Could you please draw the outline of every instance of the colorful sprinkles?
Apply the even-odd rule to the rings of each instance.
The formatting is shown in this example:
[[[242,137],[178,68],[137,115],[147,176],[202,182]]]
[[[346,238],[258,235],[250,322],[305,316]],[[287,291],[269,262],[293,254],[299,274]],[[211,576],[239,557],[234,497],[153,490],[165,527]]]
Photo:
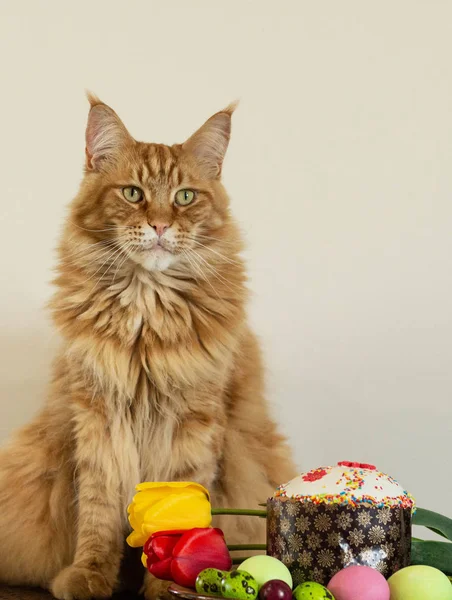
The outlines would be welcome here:
[[[303,475],[302,478],[305,481],[315,481],[323,478],[331,469],[320,468],[311,471]]]
[[[326,493],[321,493],[313,495],[288,494],[286,489],[289,484],[280,485],[274,496],[276,498],[297,500],[302,503],[336,505],[344,506],[382,508],[387,507],[410,508],[414,511],[415,503],[411,494],[404,489],[398,496],[388,496],[380,499],[368,494],[360,494],[359,491],[363,488],[366,476],[372,475],[376,480],[377,484],[373,486],[375,490],[383,491],[383,486],[379,485],[378,480],[398,485],[397,481],[391,477],[379,471],[372,465],[343,461],[337,465],[344,468],[340,477],[336,482],[337,487],[342,485],[342,491],[336,494]],[[324,477],[332,471],[333,467],[320,467],[300,476],[304,482],[314,482]]]

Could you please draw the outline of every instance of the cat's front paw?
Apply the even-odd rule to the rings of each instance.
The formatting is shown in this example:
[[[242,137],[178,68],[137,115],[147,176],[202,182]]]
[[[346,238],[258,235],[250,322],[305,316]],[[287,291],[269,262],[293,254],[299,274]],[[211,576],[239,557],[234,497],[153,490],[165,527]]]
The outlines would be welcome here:
[[[50,588],[51,593],[59,600],[85,600],[107,598],[111,597],[113,591],[113,587],[101,572],[87,568],[71,565],[60,572],[53,581]]]
[[[169,600],[173,597],[168,593],[168,588],[171,584],[171,582],[157,579],[148,572],[146,572],[145,577],[143,588],[142,592],[144,592],[145,600]]]

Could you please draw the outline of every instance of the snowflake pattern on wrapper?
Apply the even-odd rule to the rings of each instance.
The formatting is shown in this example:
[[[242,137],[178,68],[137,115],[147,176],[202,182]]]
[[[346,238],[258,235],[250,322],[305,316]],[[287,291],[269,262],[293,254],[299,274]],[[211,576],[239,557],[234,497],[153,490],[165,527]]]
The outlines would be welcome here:
[[[290,570],[295,586],[304,581],[316,581],[325,586],[333,575],[347,566],[363,564],[380,570],[387,578],[400,568],[408,566],[410,557],[411,534],[411,510],[404,508],[372,508],[336,506],[333,513],[329,506],[285,500],[271,499],[268,503],[267,531],[268,537],[268,554],[281,560]],[[288,533],[281,532],[281,522],[285,523],[283,530],[287,530],[286,520],[290,525]],[[285,507],[273,511],[273,504],[279,503]],[[289,510],[289,503],[293,505]]]
[[[321,581],[325,578],[323,570],[316,567],[312,570],[313,578],[313,580],[317,582],[317,581]]]
[[[281,521],[280,525],[280,529],[283,534],[287,534],[290,530],[291,529],[291,525],[289,520],[285,518],[284,517]]]
[[[343,512],[338,515],[336,520],[338,527],[345,531],[349,529],[351,525],[352,521],[352,520],[351,516],[347,513]]]
[[[268,529],[270,535],[275,536],[277,532],[278,528],[276,520],[274,520],[269,524]]]
[[[285,565],[289,567],[293,565],[295,561],[295,559],[293,553],[287,553],[282,556],[282,561]]]
[[[385,576],[387,572],[388,568],[387,564],[384,560],[380,560],[375,564],[374,568],[378,570],[381,574]]]
[[[393,541],[397,541],[400,537],[400,528],[396,523],[389,528],[389,534],[391,538]]]
[[[366,565],[370,565],[373,562],[374,558],[374,553],[372,547],[365,547],[361,550],[360,557],[361,555],[361,559]]]
[[[368,511],[361,511],[357,518],[358,522],[361,527],[367,527],[371,522],[371,517]]]
[[[381,543],[385,538],[385,532],[383,528],[381,526],[375,525],[369,531],[369,532],[368,536],[371,542],[376,543]]]
[[[299,568],[295,568],[292,572],[293,580],[302,582],[304,577],[304,570]]]
[[[388,542],[388,543],[382,545],[381,547],[385,554],[385,557],[389,559],[392,559],[395,553],[395,549],[392,543]]]
[[[285,549],[285,543],[283,537],[280,535],[279,534],[276,538],[276,545],[275,543],[276,548],[279,553],[283,553]]]
[[[310,549],[314,550],[318,549],[321,545],[321,538],[318,534],[314,533],[311,533],[307,538],[307,545]]]
[[[298,512],[297,505],[298,504],[292,503],[287,503],[286,512],[287,510],[287,515],[292,517],[296,516]]]
[[[316,514],[318,509],[316,504],[311,503],[306,503],[305,509],[307,514],[311,515],[315,515]]]
[[[363,543],[365,539],[365,537],[364,533],[359,529],[355,528],[349,532],[348,537],[349,541],[352,546],[362,546]]]
[[[288,536],[288,544],[289,548],[292,553],[298,551],[302,548],[303,544],[301,536],[293,533]]]
[[[328,549],[323,549],[318,552],[317,557],[317,561],[320,566],[326,568],[331,568],[333,565],[335,560],[335,556],[332,550]]]
[[[306,533],[309,529],[311,525],[310,520],[307,516],[301,515],[296,520],[296,529],[301,533]]]
[[[342,559],[344,567],[345,567],[349,566],[353,564],[357,564],[355,558],[353,551],[349,548],[347,549],[342,551]]]
[[[338,532],[334,531],[328,534],[328,536],[327,541],[329,546],[335,547],[339,546],[340,541],[342,537]]]
[[[378,521],[383,525],[387,525],[391,519],[391,510],[389,507],[381,510],[377,517]]]
[[[302,567],[308,567],[312,564],[313,560],[312,553],[306,550],[303,550],[300,554],[298,560],[299,565]]]
[[[314,525],[317,531],[324,532],[330,530],[332,522],[331,518],[329,515],[325,514],[318,514],[314,519]]]

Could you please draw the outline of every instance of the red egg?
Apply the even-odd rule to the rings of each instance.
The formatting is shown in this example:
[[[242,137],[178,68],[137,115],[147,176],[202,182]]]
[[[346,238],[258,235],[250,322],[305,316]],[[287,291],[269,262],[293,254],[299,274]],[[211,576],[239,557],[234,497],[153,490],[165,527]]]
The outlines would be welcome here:
[[[335,600],[390,600],[390,591],[388,583],[382,574],[378,571],[370,567],[364,566],[350,566],[337,573],[330,581],[326,588],[333,594]]]
[[[262,586],[259,592],[259,600],[292,600],[292,591],[288,584],[281,580],[274,579],[267,582]]]

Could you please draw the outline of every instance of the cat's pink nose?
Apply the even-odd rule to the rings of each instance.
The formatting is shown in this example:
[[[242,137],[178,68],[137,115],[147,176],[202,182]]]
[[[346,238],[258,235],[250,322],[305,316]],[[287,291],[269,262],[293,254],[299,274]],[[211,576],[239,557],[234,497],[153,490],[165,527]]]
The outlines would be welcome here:
[[[154,227],[154,229],[159,237],[161,237],[166,230],[168,229],[169,225],[161,222],[155,222],[150,224],[153,229]]]

